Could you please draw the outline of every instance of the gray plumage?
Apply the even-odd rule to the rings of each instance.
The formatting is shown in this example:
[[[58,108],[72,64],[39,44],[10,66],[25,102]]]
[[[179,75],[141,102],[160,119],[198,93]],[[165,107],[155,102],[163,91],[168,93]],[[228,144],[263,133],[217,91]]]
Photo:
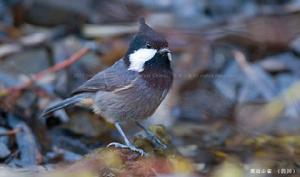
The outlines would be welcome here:
[[[121,128],[119,122],[128,120],[137,122],[152,115],[165,97],[172,84],[173,76],[171,66],[171,56],[167,42],[163,36],[152,29],[142,20],[139,32],[135,36],[131,42],[127,52],[124,57],[110,67],[94,76],[72,92],[72,96],[55,105],[51,106],[43,111],[42,117],[48,116],[55,111],[69,106],[76,105],[87,107],[92,109],[95,113],[100,115],[110,122],[115,123],[116,127],[122,136],[125,142],[125,146],[118,143],[111,143],[111,145],[117,146],[123,148],[125,147],[143,154],[143,151],[133,146],[127,138]],[[156,137],[152,138],[156,145],[164,146]],[[146,131],[148,135],[154,136],[148,131]]]
[[[95,113],[101,115],[111,122],[127,120],[140,120],[149,117],[154,112],[166,95],[171,85],[173,77],[169,59],[165,52],[161,53],[157,52],[150,60],[145,62],[143,71],[140,72],[129,70],[130,63],[129,58],[131,54],[144,47],[145,44],[151,43],[158,52],[161,49],[165,49],[168,45],[164,38],[145,24],[141,24],[140,30],[132,41],[126,55],[110,67],[94,76],[72,92],[72,97],[66,99],[56,105],[49,107],[44,111],[43,116],[48,116],[50,113],[68,106],[76,105],[88,107],[94,110]]]

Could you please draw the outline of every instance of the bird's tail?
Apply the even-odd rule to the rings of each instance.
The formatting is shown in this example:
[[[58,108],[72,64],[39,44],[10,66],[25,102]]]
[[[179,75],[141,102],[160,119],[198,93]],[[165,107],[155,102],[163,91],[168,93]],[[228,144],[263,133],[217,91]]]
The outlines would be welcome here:
[[[41,117],[47,117],[52,113],[56,111],[66,107],[71,106],[81,101],[82,100],[82,96],[78,95],[71,97],[64,100],[45,109],[41,115]]]

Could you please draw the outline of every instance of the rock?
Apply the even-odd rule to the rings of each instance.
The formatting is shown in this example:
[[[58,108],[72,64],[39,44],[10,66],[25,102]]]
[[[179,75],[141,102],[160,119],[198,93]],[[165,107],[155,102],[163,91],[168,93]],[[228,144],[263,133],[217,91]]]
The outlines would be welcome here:
[[[73,162],[81,159],[83,157],[81,155],[74,153],[70,151],[65,151],[63,155],[64,155],[64,160],[68,162]]]
[[[23,18],[29,23],[42,26],[52,26],[64,24],[80,23],[81,22],[86,18],[87,18],[88,5],[89,1],[85,1],[83,2],[78,0],[72,1],[74,2],[70,4],[68,1],[62,0],[45,1],[41,0],[33,0],[30,4],[30,6],[24,11]]]
[[[288,89],[293,84],[297,82],[299,78],[298,79],[295,75],[289,74],[281,74],[276,77],[276,80],[277,86],[279,93],[280,94],[281,94],[285,93],[286,89]],[[290,119],[298,119],[299,115],[300,102],[295,100],[296,101],[292,104],[286,106],[285,109],[284,115],[286,116],[285,120]],[[298,123],[295,124],[298,125]]]
[[[176,26],[181,26],[196,27],[203,26],[212,23],[212,20],[209,18],[204,14],[205,8],[205,2],[203,1],[193,0],[189,0],[187,1],[175,0],[172,9],[175,15],[177,22]],[[197,19],[198,20],[193,20],[193,19]]]
[[[214,84],[219,92],[227,98],[233,101],[237,100],[240,102],[247,102],[256,101],[259,99],[267,100],[273,98],[277,94],[275,83],[273,79],[270,74],[263,70],[259,65],[255,64],[250,65],[254,73],[255,71],[255,76],[252,78],[247,77],[244,72],[236,62],[231,62],[228,67],[226,67],[221,77],[214,80]]]
[[[298,54],[299,56],[300,52],[300,38],[299,37],[292,41],[291,45],[290,43],[290,46],[294,52]]]
[[[236,62],[233,61],[228,63],[228,66],[224,69],[223,73],[219,75],[221,77],[216,77],[213,81],[216,88],[219,93],[232,101],[241,101],[241,102],[253,100],[253,99],[257,98],[259,93],[252,83],[247,78],[239,66]]]
[[[9,26],[13,24],[13,16],[8,6],[4,1],[0,1],[0,14],[1,28],[3,25],[8,26]]]
[[[19,165],[25,167],[33,166],[37,164],[37,156],[39,152],[36,142],[35,138],[30,129],[21,119],[11,114],[9,114],[8,119],[8,125],[15,129],[20,129],[22,130],[17,133],[16,134],[16,141],[18,148],[20,152],[20,159],[16,161],[17,165]]]
[[[0,159],[6,158],[11,152],[8,148],[4,143],[0,142]]]
[[[22,52],[8,57],[4,60],[1,60],[0,69],[1,72],[12,75],[10,76],[12,77],[16,77],[16,78],[20,77],[20,75],[36,73],[45,69],[49,66],[47,53],[45,50],[41,49],[34,49],[32,50],[26,50]],[[27,66],[31,65],[30,66],[30,67]]]
[[[300,66],[300,62],[299,58],[294,55],[290,52],[285,52],[287,53],[283,53],[276,55],[263,59],[263,61],[266,60],[274,60],[280,63],[282,63],[283,66],[284,64],[285,70],[290,71],[300,76],[299,68]],[[263,65],[264,62],[261,62],[259,63]]]
[[[179,155],[163,157],[147,156],[149,157],[142,157],[135,153],[127,149],[110,148],[106,149],[99,149],[87,156],[83,159],[72,165],[66,168],[52,172],[58,176],[56,177],[65,176],[63,177],[70,176],[80,173],[81,174],[90,174],[90,176],[142,176],[146,177],[155,176],[158,174],[172,175],[177,174],[189,176],[193,175],[194,169],[193,164],[185,158]]]
[[[237,100],[237,88],[241,81],[245,80],[245,75],[244,75],[239,67],[236,62],[230,62],[223,72],[223,74],[218,75],[221,77],[215,77],[217,78],[213,80],[215,86],[218,92],[219,92],[227,98],[233,101],[236,100]]]
[[[5,58],[5,60],[1,60],[0,63],[0,81],[3,82],[6,87],[10,86],[8,87],[14,86],[21,83],[23,79],[28,79],[28,75],[41,71],[49,67],[47,52],[45,50],[41,49],[34,49],[30,50],[26,50],[20,53],[15,54]],[[0,86],[1,88],[1,83]]]
[[[19,82],[20,84],[20,80],[19,79],[15,77],[10,75],[10,74],[5,73],[5,71],[0,71],[0,88],[11,87],[17,85]]]
[[[236,14],[238,10],[242,7],[243,1],[239,0],[228,0],[224,1],[212,0],[208,0],[206,3],[206,11],[208,11],[211,16],[219,20],[223,20],[229,17],[234,14]]]
[[[239,103],[240,102],[245,102],[261,100],[270,100],[276,96],[277,94],[276,86],[274,81],[270,74],[265,71],[260,67],[257,65],[252,65],[252,69],[255,74],[256,75],[252,75],[252,78],[246,77],[244,81],[240,84],[242,84],[240,91]]]
[[[9,143],[9,137],[7,136],[0,136],[0,143],[2,143],[6,145],[10,144]],[[8,131],[8,129],[1,127],[0,128],[0,134],[2,134]]]
[[[70,120],[63,126],[67,129],[78,134],[84,135],[90,137],[96,137],[104,134],[111,130],[111,124],[109,124],[102,119],[89,110],[79,108],[71,114],[70,115]]]
[[[233,107],[233,101],[226,97],[214,86],[209,74],[207,78],[204,74],[202,79],[197,80],[193,80],[188,83],[185,88],[181,88],[181,93],[180,93],[177,105],[175,107],[177,116],[186,119],[196,121],[212,120],[217,119],[222,119],[227,117],[231,117],[231,112]]]
[[[162,0],[138,0],[142,5],[150,9],[160,10],[169,9],[172,5],[172,1],[170,0],[160,1]]]
[[[55,159],[63,158],[64,161],[69,162],[74,162],[81,159],[82,157],[82,156],[78,154],[64,149],[54,148],[54,152],[50,152],[46,154],[46,158],[48,158],[48,160],[54,160],[52,159],[56,160]]]
[[[58,147],[59,149],[63,149],[74,152],[74,153],[82,155],[87,154],[89,151],[90,153],[90,148],[88,146],[88,142],[91,141],[90,138],[82,136],[79,136],[79,135],[67,130],[57,127],[58,128],[53,128],[51,132],[51,140],[54,146]],[[95,139],[94,142],[95,144]]]
[[[275,79],[276,86],[279,94],[280,94],[284,91],[299,79],[300,78],[298,78],[294,75],[290,74],[286,74],[282,73],[284,74],[278,74]]]

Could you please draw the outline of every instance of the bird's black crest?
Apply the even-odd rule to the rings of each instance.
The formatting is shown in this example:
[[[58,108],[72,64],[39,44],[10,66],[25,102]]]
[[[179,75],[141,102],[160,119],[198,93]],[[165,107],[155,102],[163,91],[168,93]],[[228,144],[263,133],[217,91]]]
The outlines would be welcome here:
[[[149,43],[151,44],[153,48],[158,49],[169,46],[163,35],[157,32],[149,26],[146,23],[144,18],[143,17],[139,19],[139,30],[137,34],[135,35],[130,44],[127,54],[130,54],[136,50],[137,50],[140,48],[145,47],[146,44]]]
[[[139,19],[139,25],[140,25],[138,34],[136,35],[143,35],[153,39],[155,38],[163,40],[164,38],[161,34],[152,29],[151,27],[147,25],[144,18],[143,17]]]
[[[140,25],[145,24],[145,19],[146,18],[142,17],[140,18],[139,19],[139,23]]]

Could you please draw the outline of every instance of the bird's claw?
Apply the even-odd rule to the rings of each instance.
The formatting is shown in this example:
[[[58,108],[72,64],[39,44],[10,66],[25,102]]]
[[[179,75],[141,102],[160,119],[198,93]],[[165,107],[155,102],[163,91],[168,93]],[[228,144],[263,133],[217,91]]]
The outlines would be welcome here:
[[[130,150],[138,153],[142,155],[140,156],[144,156],[146,154],[143,150],[138,148],[133,145],[125,145],[120,143],[114,142],[111,143],[107,145],[107,147],[111,147],[112,146],[118,148],[126,149],[130,149]]]
[[[167,145],[166,145],[163,143],[162,143],[160,139],[152,133],[149,132],[149,137],[151,142],[157,147],[159,147],[165,150],[166,148],[167,150]]]

